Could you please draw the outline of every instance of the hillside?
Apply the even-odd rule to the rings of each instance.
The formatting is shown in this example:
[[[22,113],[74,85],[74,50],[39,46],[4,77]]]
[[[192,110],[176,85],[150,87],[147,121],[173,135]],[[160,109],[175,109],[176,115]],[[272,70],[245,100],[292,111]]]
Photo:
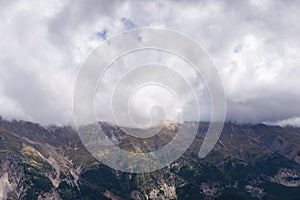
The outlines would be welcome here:
[[[22,121],[8,121],[0,119],[0,199],[269,199],[299,199],[300,195],[300,128],[291,127],[267,126],[262,124],[252,125],[254,124],[241,125],[230,123],[226,123],[220,139],[211,153],[204,159],[198,158],[197,154],[206,131],[208,127],[208,123],[200,122],[197,136],[190,148],[181,158],[169,166],[155,172],[139,174],[119,172],[101,164],[89,154],[82,144],[75,130],[70,126],[60,127],[54,126],[44,127],[34,123]],[[125,135],[120,129],[106,123],[101,123],[102,128],[106,130],[112,140],[117,140],[120,147],[130,151],[149,151],[156,149],[170,141],[174,135],[174,127],[166,129],[161,133],[150,140],[145,139],[140,141]]]

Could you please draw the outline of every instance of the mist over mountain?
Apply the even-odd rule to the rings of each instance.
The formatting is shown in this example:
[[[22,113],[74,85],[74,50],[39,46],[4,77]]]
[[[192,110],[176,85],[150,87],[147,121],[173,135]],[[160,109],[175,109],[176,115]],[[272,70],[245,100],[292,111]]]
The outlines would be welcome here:
[[[0,149],[0,200],[143,200],[244,200],[300,200],[300,80],[300,1],[272,0],[221,1],[217,0],[180,1],[170,0],[143,0],[127,1],[114,0],[38,1],[18,0],[0,1],[0,117]],[[172,148],[162,152],[169,143]]]

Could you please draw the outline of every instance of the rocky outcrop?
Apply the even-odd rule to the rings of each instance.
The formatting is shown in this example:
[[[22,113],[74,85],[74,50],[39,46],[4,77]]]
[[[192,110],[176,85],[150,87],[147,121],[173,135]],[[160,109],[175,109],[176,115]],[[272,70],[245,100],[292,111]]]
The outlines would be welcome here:
[[[22,198],[23,197],[26,190],[29,186],[26,185],[24,181],[25,181],[25,178],[23,170],[18,164],[19,164],[19,160],[10,154],[6,153],[7,154],[3,156],[7,159],[2,161],[0,164],[0,199],[7,199],[9,196],[18,199]]]
[[[300,171],[289,169],[282,168],[280,169],[279,169],[276,175],[270,178],[271,181],[285,186],[292,187],[299,187],[300,185]]]

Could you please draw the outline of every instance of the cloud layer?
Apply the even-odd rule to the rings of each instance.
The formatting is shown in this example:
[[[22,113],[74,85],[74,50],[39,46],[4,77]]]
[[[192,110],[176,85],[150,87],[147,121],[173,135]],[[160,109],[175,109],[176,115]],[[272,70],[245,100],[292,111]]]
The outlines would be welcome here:
[[[57,0],[40,2],[34,4],[29,1],[22,0],[18,1],[0,1],[0,46],[1,50],[0,59],[0,115],[10,118],[31,120],[45,124],[54,123],[59,124],[72,122],[72,94],[75,81],[81,65],[92,50],[104,40],[123,31],[138,27],[162,27],[176,30],[189,36],[202,45],[215,63],[222,77],[227,96],[228,108],[227,119],[242,122],[278,122],[282,124],[299,122],[300,112],[300,92],[298,88],[300,84],[300,25],[300,1],[294,1],[196,1],[181,2],[169,1],[99,1],[94,0],[66,1],[62,2]],[[202,102],[203,109],[209,106],[207,101]]]

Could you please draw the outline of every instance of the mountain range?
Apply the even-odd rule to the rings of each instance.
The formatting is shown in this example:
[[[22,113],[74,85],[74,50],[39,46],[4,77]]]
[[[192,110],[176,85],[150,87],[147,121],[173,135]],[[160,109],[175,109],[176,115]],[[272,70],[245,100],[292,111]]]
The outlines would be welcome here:
[[[42,126],[33,122],[0,119],[0,199],[110,199],[114,200],[129,199],[141,200],[148,199],[255,199],[270,199],[274,200],[291,199],[300,199],[300,127],[292,127],[269,126],[264,124],[241,124],[226,122],[220,138],[218,142],[208,156],[202,159],[197,156],[209,124],[205,122],[185,122],[186,127],[191,123],[199,123],[198,131],[193,143],[183,156],[163,169],[147,173],[129,173],[118,171],[104,165],[93,157],[86,149],[82,143],[75,129],[70,126]],[[167,126],[156,136],[151,139],[138,140],[125,134],[119,127],[100,121],[101,128],[106,131],[107,137],[120,147],[128,151],[141,152],[152,151],[166,144],[174,137],[177,125]]]

